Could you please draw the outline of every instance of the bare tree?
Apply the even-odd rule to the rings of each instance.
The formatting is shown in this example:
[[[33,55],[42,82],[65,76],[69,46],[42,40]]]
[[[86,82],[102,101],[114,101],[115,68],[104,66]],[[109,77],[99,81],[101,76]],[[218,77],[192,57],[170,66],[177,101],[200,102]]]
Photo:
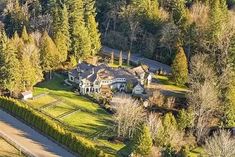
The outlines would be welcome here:
[[[203,28],[205,29],[208,23],[208,21],[209,7],[206,5],[200,2],[198,3],[193,4],[193,5],[190,10],[189,15],[189,19],[190,23],[195,23],[197,27],[204,29]]]
[[[161,38],[160,40],[161,46],[167,48],[169,52],[168,56],[172,56],[173,54],[173,50],[175,47],[181,32],[180,31],[177,26],[173,23],[168,23],[161,31]]]
[[[111,106],[115,113],[113,117],[113,119],[115,123],[115,128],[114,128],[117,133],[118,137],[121,137],[128,138],[132,137],[134,132],[138,129],[139,125],[145,121],[146,121],[146,116],[145,111],[143,108],[140,104],[140,102],[134,99],[129,96],[125,95],[118,95],[113,98],[111,102]]]
[[[51,15],[49,14],[44,14],[46,15],[41,15],[34,19],[31,19],[30,24],[30,26],[33,27],[31,28],[35,30],[46,31],[50,33],[52,24],[53,23],[53,19]]]
[[[164,95],[158,90],[156,90],[152,93],[154,94],[149,98],[151,105],[156,105],[160,107],[162,107],[164,105],[165,99]]]
[[[218,94],[218,90],[216,84],[216,79],[215,74],[213,70],[210,65],[207,64],[207,59],[206,55],[197,55],[192,58],[191,63],[190,85],[190,89],[191,91],[188,95],[188,102],[190,106],[190,107],[194,113],[194,128],[195,134],[197,138],[197,142],[199,142],[203,141],[207,134],[208,134],[209,128],[212,124],[213,120],[213,115],[217,110],[219,105]]]
[[[235,139],[231,137],[231,133],[228,131],[222,130],[218,132],[217,132],[212,136],[214,137],[209,138],[206,140],[205,149],[207,151],[205,151],[209,157],[234,157],[235,155]]]
[[[158,115],[154,113],[150,113],[148,116],[147,123],[149,126],[152,138],[153,139],[155,139],[158,133],[159,129],[161,126],[161,119]]]

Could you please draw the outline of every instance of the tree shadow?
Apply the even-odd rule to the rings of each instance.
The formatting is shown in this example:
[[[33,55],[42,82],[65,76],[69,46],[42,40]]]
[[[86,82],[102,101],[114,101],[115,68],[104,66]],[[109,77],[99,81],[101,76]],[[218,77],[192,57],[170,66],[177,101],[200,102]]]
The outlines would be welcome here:
[[[45,80],[37,84],[36,87],[43,88],[50,90],[61,91],[71,91],[72,87],[69,86],[64,83],[64,81],[66,78],[66,77],[59,74],[57,74],[50,80]]]

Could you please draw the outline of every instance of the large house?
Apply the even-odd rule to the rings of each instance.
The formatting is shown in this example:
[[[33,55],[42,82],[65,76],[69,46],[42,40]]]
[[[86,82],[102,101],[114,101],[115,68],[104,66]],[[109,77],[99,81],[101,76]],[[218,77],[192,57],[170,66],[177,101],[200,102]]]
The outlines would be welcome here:
[[[111,90],[126,91],[129,85],[131,84],[133,94],[142,94],[144,91],[144,85],[150,83],[152,78],[151,73],[149,73],[147,68],[143,66],[141,66],[134,68],[130,69],[118,68],[112,68],[104,64],[102,64],[95,66],[84,62],[77,64],[77,67],[68,73],[69,81],[78,84],[79,90],[81,94],[100,93],[103,87],[104,88],[110,88]]]

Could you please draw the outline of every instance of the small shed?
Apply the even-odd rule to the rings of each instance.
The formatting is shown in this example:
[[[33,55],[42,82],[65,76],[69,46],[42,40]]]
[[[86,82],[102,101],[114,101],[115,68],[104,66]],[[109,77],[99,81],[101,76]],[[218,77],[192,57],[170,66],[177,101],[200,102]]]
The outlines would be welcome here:
[[[140,95],[144,93],[144,89],[143,85],[142,85],[139,83],[133,88],[132,93],[136,95]]]
[[[33,98],[33,94],[32,91],[26,91],[21,93],[22,96],[22,100],[25,100]]]

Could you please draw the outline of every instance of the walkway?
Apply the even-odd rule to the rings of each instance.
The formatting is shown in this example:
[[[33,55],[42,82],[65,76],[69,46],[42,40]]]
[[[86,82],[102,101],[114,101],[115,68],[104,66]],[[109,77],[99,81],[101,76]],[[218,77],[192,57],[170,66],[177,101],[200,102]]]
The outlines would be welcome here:
[[[131,56],[131,62],[136,63],[136,64],[141,63],[149,66],[151,72],[152,71],[154,72],[160,69],[162,69],[165,73],[170,74],[171,72],[171,67],[167,65],[154,60],[148,59],[143,57],[142,58],[140,54],[132,53]],[[115,52],[114,53],[115,58],[118,58],[119,56],[120,50],[109,48],[110,47],[103,46],[101,52],[106,55],[111,55],[111,52]],[[127,53],[125,52],[123,52],[123,59],[127,59]]]
[[[32,154],[37,157],[76,157],[73,155],[44,136],[40,134],[31,128],[15,118],[5,112],[4,113],[1,109],[0,112],[0,132],[12,140],[18,145],[22,146],[22,148],[26,150]]]

